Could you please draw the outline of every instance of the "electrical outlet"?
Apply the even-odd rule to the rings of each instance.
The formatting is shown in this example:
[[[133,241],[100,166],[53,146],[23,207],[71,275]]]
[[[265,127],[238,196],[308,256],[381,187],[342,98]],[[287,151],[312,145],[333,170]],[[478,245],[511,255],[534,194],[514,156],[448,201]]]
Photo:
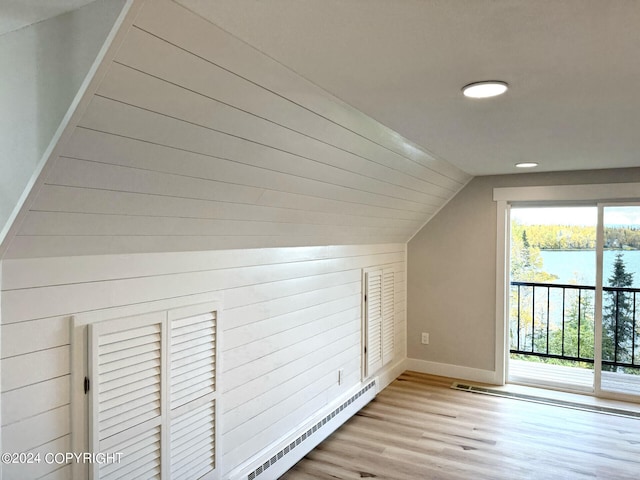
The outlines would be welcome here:
[[[343,383],[344,379],[344,368],[343,370],[342,368],[338,370],[338,385],[340,385]]]
[[[423,332],[422,331],[421,342],[422,344],[427,345],[429,344],[429,333]]]

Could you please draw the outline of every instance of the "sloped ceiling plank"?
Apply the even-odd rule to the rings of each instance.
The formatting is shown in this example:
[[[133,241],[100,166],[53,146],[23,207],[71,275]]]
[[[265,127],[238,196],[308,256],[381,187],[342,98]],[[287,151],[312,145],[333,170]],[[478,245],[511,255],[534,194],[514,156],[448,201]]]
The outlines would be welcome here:
[[[320,188],[342,187],[387,197],[414,200],[423,200],[426,205],[439,206],[443,198],[437,197],[416,197],[414,192],[388,186],[383,182],[346,171],[339,168],[311,161],[279,150],[240,140],[232,136],[198,130],[204,135],[195,137],[191,128],[184,129],[189,134],[190,144],[184,144],[184,136],[180,130],[181,125],[170,119],[154,116],[144,111],[130,111],[128,107],[111,104],[96,114],[102,123],[116,123],[104,119],[114,113],[110,106],[122,111],[117,127],[100,126],[112,130],[109,134],[86,129],[78,129],[64,153],[65,157],[200,178],[204,178],[232,183],[287,190],[282,184],[291,183],[289,191],[312,195],[313,184]],[[140,132],[137,139],[124,137],[118,132],[130,132],[133,125],[142,123],[147,126],[147,132]],[[256,178],[257,168],[262,173]],[[162,146],[155,141],[163,141]]]
[[[441,184],[446,186],[445,195],[459,188],[459,182],[441,173],[409,161],[400,155],[394,155],[387,149],[293,102],[287,98],[278,95],[264,87],[248,80],[192,53],[155,36],[136,28],[128,36],[116,60],[122,64],[198,94],[202,96],[236,108],[321,141],[379,164],[384,165],[398,172],[407,172],[400,181],[416,182],[416,189],[436,188]]]
[[[222,182],[207,180],[185,176],[174,176],[142,169],[134,169],[61,157],[58,161],[55,169],[52,173],[51,180],[52,184],[120,191],[139,191],[170,195],[181,198],[189,198],[188,195],[198,198],[239,203],[256,203],[264,191],[260,188],[234,185]]]
[[[67,188],[63,186],[45,185],[33,206],[33,211],[66,212],[74,212],[78,205],[83,205],[83,211],[88,213],[145,216],[155,216],[159,210],[171,217],[234,220],[261,221],[269,215],[275,223],[307,223],[317,225],[334,225],[346,227],[354,226],[387,227],[402,230],[414,231],[419,227],[420,222],[398,218],[382,218],[318,212],[288,208],[277,208],[254,205],[171,197],[164,195],[154,195],[83,188]]]
[[[192,15],[188,10],[168,0],[156,0],[155,7],[146,9],[143,16],[136,22],[136,26],[183,48],[251,81],[258,79],[263,87],[288,99],[372,141],[417,163],[440,172],[462,183],[468,181],[469,175],[447,162],[435,158],[391,130],[337,99],[309,82],[304,81],[304,88],[300,88],[302,80],[300,76],[248,45],[237,39],[200,17]]]
[[[320,245],[403,243],[465,184],[469,177],[458,170],[419,151],[400,138],[241,42],[181,7],[164,0],[148,0],[73,133],[64,146],[7,256],[16,258],[27,257]],[[196,43],[192,30],[202,35]]]
[[[25,189],[25,193],[19,200],[14,218],[10,218],[5,228],[0,233],[0,260],[8,255],[8,251],[18,231],[50,170],[62,147],[70,136],[86,108],[107,70],[120,45],[146,0],[127,0],[127,1],[103,45],[62,122],[44,155],[43,160],[36,168],[34,174]]]
[[[424,217],[424,213],[356,202],[352,202],[342,199],[336,199],[313,197],[305,193],[293,194],[281,191],[269,190],[249,185],[240,185],[184,175],[174,175],[143,169],[134,169],[106,164],[61,157],[48,180],[48,185],[52,185],[120,192],[127,192],[166,196],[183,199],[194,199],[225,202],[229,204],[269,206],[271,197],[267,194],[272,193],[283,200],[296,198],[295,202],[290,200],[289,208],[296,210],[310,210],[331,213],[344,213],[385,219],[401,218],[412,220]],[[84,211],[84,205],[75,205],[76,211]],[[39,202],[43,211],[49,210],[47,206]],[[345,197],[350,191],[345,189]]]
[[[225,220],[214,219],[155,216],[140,217],[129,215],[95,215],[83,213],[59,212],[33,212],[24,223],[21,235],[46,236],[58,236],[62,235],[75,236],[87,235],[87,231],[96,236],[121,235],[146,236],[237,236],[248,237],[257,235],[294,237],[299,236],[323,236],[326,229],[326,225],[308,224],[303,222],[295,223],[278,223],[270,221]],[[382,236],[407,235],[405,231],[391,227],[349,226],[349,234],[356,236]]]
[[[381,181],[385,176],[393,176],[394,171],[356,155],[352,155],[331,145],[316,140],[239,110],[234,107],[222,104],[135,71],[114,65],[111,74],[105,80],[99,91],[100,96],[165,116],[228,135],[233,135],[247,141],[293,154],[302,160],[310,159],[320,163],[329,163],[335,166],[345,165],[342,176],[355,172],[368,183],[374,182],[396,198],[406,198],[419,203],[425,203],[435,196],[399,187],[394,183]]]
[[[336,190],[348,190],[347,194],[354,198],[361,194],[363,199],[376,196],[380,197],[378,205],[382,206],[387,205],[421,212],[424,205],[437,205],[444,199],[396,187],[379,180],[337,169],[317,169],[304,177],[304,164],[308,165],[303,154],[307,153],[307,158],[317,153],[319,158],[324,158],[323,152],[314,152],[315,145],[309,143],[306,138],[289,137],[289,132],[278,142],[278,129],[266,132],[262,125],[257,125],[254,130],[265,137],[263,141],[278,145],[271,147],[282,152],[293,145],[297,152],[294,157],[289,156],[288,160],[303,164],[300,174],[297,179],[299,183],[324,182],[320,188],[327,189],[326,195],[334,196]],[[212,173],[221,181],[241,184],[244,177],[250,180],[260,170],[260,177],[254,181],[260,181],[270,175],[285,181],[289,172],[268,172],[270,164],[262,161],[262,156],[257,157],[258,168],[219,158],[221,153],[215,152],[217,158],[200,156],[189,152],[177,152],[173,150],[166,154],[174,157],[172,173],[182,173],[182,168],[189,168],[182,163],[175,166],[175,161],[180,158],[188,158],[199,163],[205,168],[199,170],[210,170],[194,175],[200,178],[209,178]],[[124,105],[96,97],[95,107],[89,114],[94,121],[82,124],[109,133],[128,134],[127,127],[132,121],[137,112],[128,105]],[[148,119],[135,127],[138,131],[136,138],[149,141],[155,134],[153,126],[160,117],[144,109],[139,116]],[[175,105],[187,105],[193,108],[189,116],[201,114],[204,118],[208,112],[206,106],[198,103],[182,102]],[[246,135],[255,140],[257,133],[242,131],[246,128],[242,122],[240,128],[228,127],[230,132]],[[157,139],[170,146],[176,145],[171,140],[176,136],[169,130],[164,139]],[[241,178],[224,175],[232,169],[236,171]],[[310,189],[308,194],[322,196]],[[167,123],[175,125],[176,120],[172,119]],[[155,158],[145,162],[155,164]],[[162,166],[152,165],[154,171]],[[135,159],[132,167],[139,167]],[[343,163],[348,164],[349,159],[342,159]],[[244,144],[256,142],[244,140]],[[190,125],[188,130],[192,130],[194,126]],[[312,180],[303,181],[311,176]],[[222,164],[226,167],[223,171]]]

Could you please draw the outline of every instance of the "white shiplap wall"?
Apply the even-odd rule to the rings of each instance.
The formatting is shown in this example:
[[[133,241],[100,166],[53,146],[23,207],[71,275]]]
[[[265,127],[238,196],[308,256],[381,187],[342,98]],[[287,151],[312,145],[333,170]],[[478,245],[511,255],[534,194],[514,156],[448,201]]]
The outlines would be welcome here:
[[[406,242],[470,177],[446,162],[435,160],[388,129],[327,94],[278,63],[177,4],[167,0],[147,0],[130,28],[108,61],[106,74],[94,91],[87,91],[88,107],[75,123],[69,126],[69,136],[38,183],[4,258],[17,258],[291,246],[389,243]]]
[[[206,292],[219,292],[224,308],[220,320],[224,341],[222,356],[223,428],[221,443],[223,470],[229,471],[286,433],[360,382],[361,296],[361,268],[385,265],[395,271],[396,361],[405,358],[405,244],[288,248],[7,260],[3,262],[1,348],[2,442],[4,451],[66,452],[70,447],[70,318],[73,314]],[[4,480],[37,478],[68,479],[69,468],[43,464],[30,466],[4,465]],[[344,368],[345,382],[338,387],[337,368]]]

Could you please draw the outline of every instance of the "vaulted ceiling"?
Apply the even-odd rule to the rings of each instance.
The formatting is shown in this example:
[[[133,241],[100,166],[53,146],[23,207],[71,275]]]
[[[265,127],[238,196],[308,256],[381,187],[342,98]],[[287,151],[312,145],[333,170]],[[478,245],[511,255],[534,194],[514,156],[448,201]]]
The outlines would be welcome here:
[[[451,164],[435,158],[401,136],[334,97],[273,60],[181,6],[169,0],[134,1],[70,120],[19,216],[6,247],[6,258],[317,245],[362,244],[406,242],[432,215],[464,186],[470,176]]]
[[[640,42],[640,2],[633,0],[608,1],[594,0],[270,0],[177,0],[366,114],[470,174],[475,175],[516,173],[515,162],[539,161],[538,171],[552,171],[640,166],[640,111],[638,46]],[[503,79],[511,85],[506,95],[490,100],[472,101],[461,96],[461,88],[472,81]]]
[[[250,0],[131,0],[111,42],[37,179],[0,250],[5,258],[293,246],[405,242],[475,175],[515,172],[515,162],[537,161],[543,171],[639,166],[640,97],[634,91],[640,77],[640,62],[633,61],[640,38],[640,2],[579,0],[525,2],[520,0],[356,0],[276,0],[265,2]],[[505,80],[512,87],[503,97],[473,102],[461,96],[460,88],[467,83],[487,79]]]

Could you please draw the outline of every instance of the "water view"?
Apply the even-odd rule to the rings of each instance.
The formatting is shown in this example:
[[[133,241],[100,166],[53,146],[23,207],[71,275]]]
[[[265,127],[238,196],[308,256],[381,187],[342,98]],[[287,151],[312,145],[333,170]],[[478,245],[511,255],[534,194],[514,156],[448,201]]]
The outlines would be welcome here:
[[[592,250],[568,251],[540,250],[540,256],[543,261],[543,270],[559,278],[549,283],[574,283],[582,285],[595,285],[596,273],[596,252]],[[605,250],[603,254],[603,268],[605,284],[612,274],[616,254],[621,253],[627,272],[633,273],[633,287],[640,288],[640,250],[621,251]]]

